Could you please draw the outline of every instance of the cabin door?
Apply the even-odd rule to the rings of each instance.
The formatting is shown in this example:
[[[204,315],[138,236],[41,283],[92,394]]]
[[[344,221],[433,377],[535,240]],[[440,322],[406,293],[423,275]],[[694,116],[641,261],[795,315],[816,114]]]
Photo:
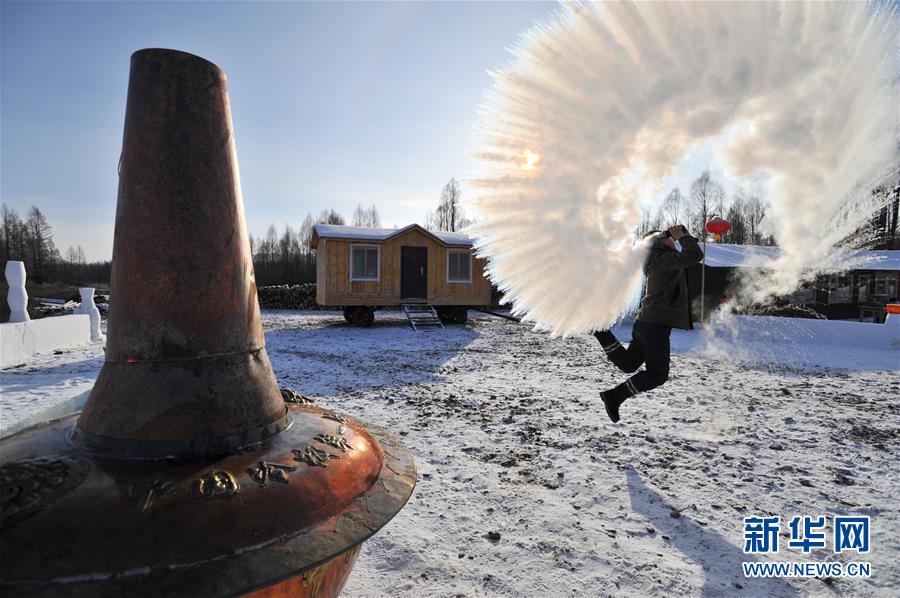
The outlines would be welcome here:
[[[427,257],[428,251],[427,247],[401,246],[401,298],[418,299],[427,299]]]

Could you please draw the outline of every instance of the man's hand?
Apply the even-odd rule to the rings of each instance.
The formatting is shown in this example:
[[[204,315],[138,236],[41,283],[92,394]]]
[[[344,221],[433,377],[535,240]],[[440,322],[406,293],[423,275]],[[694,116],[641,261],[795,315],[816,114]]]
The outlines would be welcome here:
[[[668,229],[668,233],[674,241],[677,241],[688,233],[686,229],[683,225],[679,224]]]

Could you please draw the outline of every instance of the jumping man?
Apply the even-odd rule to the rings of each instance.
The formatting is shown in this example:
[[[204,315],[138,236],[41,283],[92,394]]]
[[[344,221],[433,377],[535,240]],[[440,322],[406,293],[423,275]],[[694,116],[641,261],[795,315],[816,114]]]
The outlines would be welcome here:
[[[632,340],[626,350],[609,330],[601,330],[594,333],[610,361],[625,373],[633,373],[644,363],[646,368],[617,386],[600,394],[612,422],[619,422],[619,407],[628,398],[661,385],[668,380],[670,360],[670,334],[672,328],[693,329],[690,311],[689,294],[686,269],[702,260],[703,254],[697,239],[689,235],[683,225],[675,225],[665,233],[655,234],[643,269],[647,279],[644,293],[632,333]],[[676,250],[675,241],[681,244],[681,252]]]

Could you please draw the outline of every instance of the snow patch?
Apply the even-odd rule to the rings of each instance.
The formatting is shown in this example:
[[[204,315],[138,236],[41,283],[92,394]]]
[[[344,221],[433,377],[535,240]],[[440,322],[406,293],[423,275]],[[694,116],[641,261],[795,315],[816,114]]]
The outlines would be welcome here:
[[[91,342],[91,327],[89,315],[80,314],[47,318],[22,322],[0,324],[0,370],[27,362],[33,355],[85,345]]]

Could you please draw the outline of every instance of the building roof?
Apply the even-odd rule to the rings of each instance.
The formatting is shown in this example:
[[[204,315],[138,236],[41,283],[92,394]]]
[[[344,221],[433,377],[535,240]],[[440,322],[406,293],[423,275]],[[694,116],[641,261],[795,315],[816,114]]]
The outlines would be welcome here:
[[[705,260],[707,267],[765,267],[779,256],[780,248],[771,246],[735,245],[727,244],[711,243],[706,245],[706,254]]]
[[[757,267],[762,268],[768,267],[780,254],[780,248],[775,246],[736,245],[716,243],[711,243],[706,245],[706,266],[715,268]],[[839,264],[846,264],[847,269],[860,270],[873,270],[900,271],[900,250],[849,250]]]
[[[473,242],[469,236],[459,233],[439,231],[430,231],[417,224],[412,224],[399,229],[373,228],[324,224],[316,224],[314,233],[321,238],[332,238],[351,239],[365,241],[384,241],[413,229],[417,229],[435,238],[445,245],[451,245],[472,246]]]

